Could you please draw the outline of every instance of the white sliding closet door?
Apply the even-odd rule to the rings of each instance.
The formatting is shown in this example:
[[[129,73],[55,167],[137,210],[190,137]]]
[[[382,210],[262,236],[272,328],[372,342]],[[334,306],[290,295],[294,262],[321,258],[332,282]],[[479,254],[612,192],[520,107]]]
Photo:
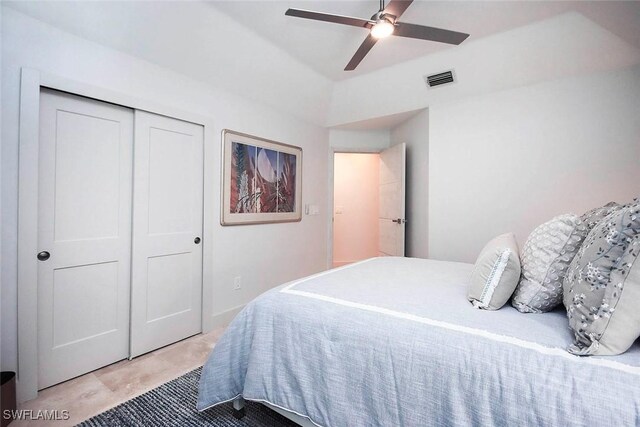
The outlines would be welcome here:
[[[202,277],[203,169],[203,126],[141,111],[135,111],[135,126],[133,222],[131,358],[201,332]]]
[[[38,205],[38,254],[32,254],[38,261],[38,389],[44,388],[125,358],[129,355],[129,332],[132,156],[133,144],[133,110],[55,91],[42,90],[40,102],[40,123]]]

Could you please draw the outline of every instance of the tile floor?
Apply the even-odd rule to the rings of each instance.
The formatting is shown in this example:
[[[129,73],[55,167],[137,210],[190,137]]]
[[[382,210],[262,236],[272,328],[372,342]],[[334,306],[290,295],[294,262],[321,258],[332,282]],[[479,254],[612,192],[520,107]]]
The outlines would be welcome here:
[[[69,410],[69,420],[61,421],[52,421],[34,420],[28,421],[18,420],[11,422],[10,427],[42,427],[50,425],[55,427],[72,426],[121,403],[182,375],[191,370],[203,365],[209,353],[223,332],[224,326],[206,334],[200,334],[131,360],[124,360],[76,378],[40,391],[37,398],[19,405],[19,409],[44,410]]]

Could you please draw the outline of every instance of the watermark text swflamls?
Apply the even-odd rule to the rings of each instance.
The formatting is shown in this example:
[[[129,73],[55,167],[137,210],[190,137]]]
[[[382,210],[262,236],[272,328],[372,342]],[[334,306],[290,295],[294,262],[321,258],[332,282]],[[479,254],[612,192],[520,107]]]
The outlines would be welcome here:
[[[10,410],[3,410],[2,415],[3,419],[22,420],[41,420],[52,421],[69,420],[70,416],[68,410],[36,410],[28,409]]]

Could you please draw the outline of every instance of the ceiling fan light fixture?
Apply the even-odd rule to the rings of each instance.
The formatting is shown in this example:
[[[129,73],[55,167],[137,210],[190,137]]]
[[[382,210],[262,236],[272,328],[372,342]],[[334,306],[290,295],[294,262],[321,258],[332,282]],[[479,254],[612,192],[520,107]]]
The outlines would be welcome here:
[[[393,34],[395,27],[392,22],[386,19],[382,18],[378,19],[371,29],[370,35],[377,39],[385,38]]]

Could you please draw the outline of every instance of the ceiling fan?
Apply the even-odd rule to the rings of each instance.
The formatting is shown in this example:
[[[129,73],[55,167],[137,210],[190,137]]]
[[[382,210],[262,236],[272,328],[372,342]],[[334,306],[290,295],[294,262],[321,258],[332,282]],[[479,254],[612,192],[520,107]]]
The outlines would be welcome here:
[[[380,8],[369,20],[358,18],[290,8],[284,14],[289,16],[335,23],[365,28],[371,31],[344,69],[346,71],[354,70],[367,54],[378,40],[392,35],[396,36],[427,40],[457,45],[463,42],[469,35],[468,34],[432,27],[399,22],[399,18],[411,4],[414,0],[391,0],[385,7],[384,0],[380,0]]]

